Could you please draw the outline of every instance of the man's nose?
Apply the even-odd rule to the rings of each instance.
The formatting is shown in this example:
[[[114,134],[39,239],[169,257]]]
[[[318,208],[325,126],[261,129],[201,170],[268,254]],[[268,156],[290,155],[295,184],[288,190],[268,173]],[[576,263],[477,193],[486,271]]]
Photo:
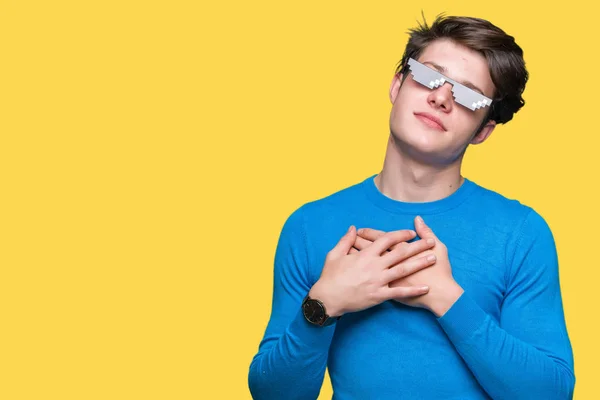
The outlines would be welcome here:
[[[454,100],[452,90],[452,85],[446,81],[442,86],[432,90],[428,98],[429,104],[433,107],[442,109],[444,111],[448,112],[452,110]]]

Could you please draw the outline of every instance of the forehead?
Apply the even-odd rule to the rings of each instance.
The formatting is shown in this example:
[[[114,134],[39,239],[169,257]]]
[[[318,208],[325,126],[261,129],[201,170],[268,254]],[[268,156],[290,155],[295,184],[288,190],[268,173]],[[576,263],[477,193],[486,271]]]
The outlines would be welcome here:
[[[464,46],[449,40],[437,40],[428,45],[421,53],[417,59],[418,61],[431,67],[432,65],[427,63],[433,63],[446,69],[442,73],[450,78],[459,82],[470,82],[482,90],[487,97],[493,97],[495,87],[491,79],[487,61],[484,56],[479,53]]]

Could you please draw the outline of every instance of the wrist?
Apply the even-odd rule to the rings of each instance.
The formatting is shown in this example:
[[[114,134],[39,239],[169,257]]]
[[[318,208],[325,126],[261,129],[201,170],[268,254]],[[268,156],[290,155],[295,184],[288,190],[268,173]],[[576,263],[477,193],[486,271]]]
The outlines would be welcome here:
[[[343,313],[342,309],[336,303],[334,296],[331,295],[331,291],[327,289],[327,287],[322,284],[318,282],[311,288],[308,294],[311,299],[315,299],[320,301],[324,305],[326,312],[329,317],[334,318],[341,316]]]
[[[439,289],[433,298],[429,308],[431,312],[435,314],[437,318],[441,318],[454,304],[460,297],[464,293],[464,289],[455,281],[453,281],[445,286]]]

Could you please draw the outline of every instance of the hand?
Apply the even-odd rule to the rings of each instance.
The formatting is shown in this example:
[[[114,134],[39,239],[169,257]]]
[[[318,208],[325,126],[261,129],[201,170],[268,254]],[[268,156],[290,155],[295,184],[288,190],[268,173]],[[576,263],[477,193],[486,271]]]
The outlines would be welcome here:
[[[420,217],[415,217],[415,228],[421,239],[412,243],[430,239],[436,242],[432,249],[427,249],[422,253],[413,255],[412,259],[432,254],[436,256],[436,263],[430,268],[422,269],[410,275],[401,278],[389,283],[390,287],[411,285],[416,283],[429,285],[430,289],[427,293],[417,297],[393,299],[407,305],[428,309],[439,317],[443,315],[462,294],[463,290],[453,278],[450,264],[446,247]],[[360,229],[354,246],[358,251],[362,251],[387,232],[367,228]]]
[[[347,313],[366,309],[391,299],[405,299],[422,295],[429,289],[415,281],[410,284],[399,284],[391,288],[388,284],[429,266],[434,262],[426,257],[413,258],[414,255],[421,253],[434,245],[424,240],[411,243],[403,243],[417,236],[415,231],[409,230],[402,230],[382,234],[359,252],[349,253],[356,239],[356,230],[353,225],[332,250],[328,252],[320,278],[309,291],[310,297],[321,300],[325,305],[328,315],[334,317]],[[396,245],[392,251],[388,249]]]

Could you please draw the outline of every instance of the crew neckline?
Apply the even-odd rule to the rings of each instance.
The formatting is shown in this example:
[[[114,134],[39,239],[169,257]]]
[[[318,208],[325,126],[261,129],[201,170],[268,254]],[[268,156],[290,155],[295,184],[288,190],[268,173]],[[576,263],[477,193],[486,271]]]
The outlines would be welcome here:
[[[457,207],[467,199],[477,186],[474,182],[465,177],[460,187],[451,194],[444,198],[428,202],[406,202],[393,199],[383,194],[375,184],[374,179],[378,174],[374,174],[365,179],[361,185],[367,198],[377,206],[391,212],[401,214],[431,214],[440,213]]]

